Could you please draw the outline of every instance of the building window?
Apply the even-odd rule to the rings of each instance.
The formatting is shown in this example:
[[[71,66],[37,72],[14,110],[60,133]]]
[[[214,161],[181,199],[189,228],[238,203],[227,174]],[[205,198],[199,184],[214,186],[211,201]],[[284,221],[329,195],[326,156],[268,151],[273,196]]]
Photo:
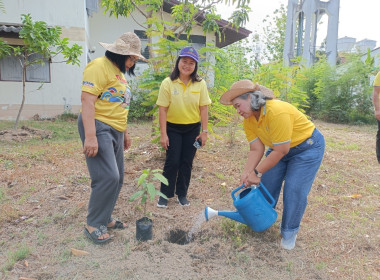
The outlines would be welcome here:
[[[0,81],[22,81],[22,67],[19,58],[13,55],[2,58],[0,61]],[[36,63],[31,65],[26,68],[26,82],[45,82],[50,83],[50,63],[48,59],[43,59],[45,64]],[[33,54],[29,56],[29,60],[33,61],[34,60],[44,58],[38,54]]]
[[[188,39],[186,34],[181,34],[179,37],[180,40],[184,40],[189,42],[194,48],[198,50],[201,48],[206,46],[206,37],[201,35],[190,35]],[[146,31],[138,30],[134,30],[134,32],[140,39],[142,47],[141,53],[145,58],[149,59],[148,38],[145,32]],[[174,39],[169,37],[168,39],[174,41]],[[137,62],[141,63],[144,62],[140,60]]]
[[[206,37],[201,35],[190,35],[188,39],[186,34],[181,34],[179,37],[180,40],[184,40],[189,42],[194,48],[198,50],[201,48],[206,46]]]
[[[134,33],[140,38],[141,44],[141,49],[142,47],[141,54],[147,59],[149,59],[149,53],[148,42],[148,38],[145,32],[145,31],[138,30],[134,30]],[[140,63],[144,63],[144,61],[140,60],[137,61]]]

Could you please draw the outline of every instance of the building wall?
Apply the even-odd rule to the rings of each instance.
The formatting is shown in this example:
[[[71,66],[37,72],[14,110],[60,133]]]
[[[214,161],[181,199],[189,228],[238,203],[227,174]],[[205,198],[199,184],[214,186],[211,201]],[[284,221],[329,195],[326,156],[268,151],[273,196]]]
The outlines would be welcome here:
[[[95,52],[90,55],[91,59],[105,55],[105,49],[98,42],[112,43],[122,34],[126,32],[132,32],[135,30],[145,30],[142,26],[146,19],[138,12],[133,12],[133,18],[137,20],[135,21],[131,18],[121,17],[117,18],[113,16],[109,17],[107,12],[105,15],[101,7],[99,12],[93,14],[89,19],[89,26],[90,38],[89,42],[90,48],[95,47]],[[209,34],[205,35],[200,25],[193,28],[193,35],[199,35],[206,36],[206,42],[215,44],[216,39],[215,34]],[[132,78],[127,75],[126,76],[127,81],[134,81],[149,65],[145,63],[137,63],[135,71],[136,78]],[[210,73],[208,78],[211,82],[209,84],[213,85],[214,73]],[[171,21],[170,15],[166,13],[164,15],[164,20]],[[153,43],[158,41],[158,38],[153,38]]]
[[[2,0],[7,13],[1,13],[1,22],[7,24],[21,24],[21,14],[26,14],[30,13],[34,21],[44,21],[50,26],[62,26],[62,37],[69,37],[69,44],[77,44],[83,47],[83,53],[80,58],[81,62],[80,67],[63,63],[51,63],[50,68],[51,82],[43,85],[41,89],[37,89],[42,85],[40,83],[26,82],[26,101],[21,115],[21,119],[27,119],[37,114],[42,118],[55,116],[63,113],[65,109],[70,109],[74,112],[78,112],[80,105],[80,95],[82,76],[83,70],[87,62],[86,54],[87,48],[86,43],[86,34],[85,27],[87,14],[84,0],[51,0],[47,1],[43,0]],[[0,120],[4,120],[15,119],[22,100],[22,82],[14,82],[0,81]],[[57,56],[53,61],[62,61],[64,58]]]
[[[54,117],[66,111],[78,113],[81,106],[80,98],[81,92],[82,74],[88,60],[103,56],[105,51],[98,42],[112,43],[124,32],[144,29],[131,19],[110,17],[100,8],[99,12],[93,13],[91,17],[87,16],[85,0],[10,0],[2,0],[7,13],[1,13],[1,22],[5,24],[21,24],[21,15],[30,13],[34,21],[44,21],[50,26],[62,26],[62,37],[68,37],[70,44],[75,43],[83,47],[83,52],[80,58],[80,67],[61,63],[54,63],[50,64],[51,83],[46,83],[41,87],[41,83],[26,82],[26,99],[20,119],[29,119],[38,114],[39,118],[47,118]],[[0,120],[15,120],[22,101],[22,82],[16,82],[0,81]],[[149,64],[138,63],[135,72],[138,77]],[[194,35],[205,35],[199,25],[192,30]],[[215,43],[215,34],[207,34],[205,42]],[[211,87],[215,76],[211,72],[206,79]],[[134,17],[141,23],[145,21],[141,14],[135,13]],[[57,57],[52,61],[62,61],[62,57]],[[170,20],[170,16],[166,13],[166,20]],[[127,76],[128,81],[133,82],[133,79]],[[91,54],[89,50],[95,50]]]

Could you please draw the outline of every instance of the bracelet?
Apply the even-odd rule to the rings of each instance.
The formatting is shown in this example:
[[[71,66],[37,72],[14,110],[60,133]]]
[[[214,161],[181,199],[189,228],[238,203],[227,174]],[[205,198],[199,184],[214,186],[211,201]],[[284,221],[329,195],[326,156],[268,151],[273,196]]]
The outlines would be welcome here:
[[[207,129],[203,129],[202,132],[208,133],[208,130]]]

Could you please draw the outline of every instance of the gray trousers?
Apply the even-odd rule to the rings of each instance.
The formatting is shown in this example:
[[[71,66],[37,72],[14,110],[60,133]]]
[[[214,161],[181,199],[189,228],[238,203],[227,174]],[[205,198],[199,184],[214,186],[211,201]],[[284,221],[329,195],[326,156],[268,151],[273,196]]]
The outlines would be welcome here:
[[[91,193],[88,207],[87,224],[92,227],[104,229],[108,223],[112,221],[112,214],[122,186],[124,177],[124,133],[116,130],[110,126],[95,119],[96,131],[96,135],[98,143],[98,154],[94,157],[85,157],[91,180]],[[81,113],[78,118],[78,130],[83,144],[85,136]]]

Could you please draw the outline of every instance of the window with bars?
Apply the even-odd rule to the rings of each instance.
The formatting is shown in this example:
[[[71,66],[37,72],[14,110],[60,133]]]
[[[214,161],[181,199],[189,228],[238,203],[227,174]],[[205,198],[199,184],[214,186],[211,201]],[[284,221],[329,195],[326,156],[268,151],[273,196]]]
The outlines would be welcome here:
[[[189,42],[194,48],[198,50],[203,47],[206,46],[206,37],[201,35],[190,35],[188,39],[186,34],[181,34],[179,37],[180,40],[184,40]],[[148,43],[148,38],[145,33],[145,31],[139,30],[134,30],[135,34],[139,37],[142,45],[142,49],[141,52],[142,54],[145,58],[149,59],[149,50],[147,45]],[[170,38],[169,38],[169,40],[175,40]],[[143,62],[140,59],[139,62]]]
[[[134,30],[134,33],[140,38],[141,44],[141,54],[147,59],[149,59],[149,53],[148,42],[148,38],[145,32],[146,31],[138,30]],[[144,63],[144,61],[138,60],[139,63]]]
[[[48,83],[52,81],[50,81],[50,63],[48,59],[44,59],[41,54],[33,54],[28,57],[29,61],[39,60],[43,60],[44,62],[43,64],[35,63],[31,65],[26,68],[26,82],[44,82]],[[22,67],[20,61],[22,58],[12,55],[2,58],[0,61],[0,81],[22,81]]]

